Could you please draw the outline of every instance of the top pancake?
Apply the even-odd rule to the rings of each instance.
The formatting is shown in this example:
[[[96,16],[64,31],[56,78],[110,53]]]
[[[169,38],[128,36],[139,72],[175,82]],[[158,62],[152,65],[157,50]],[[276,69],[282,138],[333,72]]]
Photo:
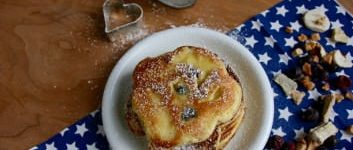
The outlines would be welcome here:
[[[134,83],[132,97],[132,109],[137,115],[147,137],[150,142],[157,146],[166,148],[200,142],[206,140],[214,131],[218,125],[230,121],[238,111],[242,100],[242,90],[240,85],[228,72],[222,60],[213,53],[205,49],[195,47],[185,46],[176,49],[176,50],[154,58],[147,58],[141,61],[135,69],[133,76]]]

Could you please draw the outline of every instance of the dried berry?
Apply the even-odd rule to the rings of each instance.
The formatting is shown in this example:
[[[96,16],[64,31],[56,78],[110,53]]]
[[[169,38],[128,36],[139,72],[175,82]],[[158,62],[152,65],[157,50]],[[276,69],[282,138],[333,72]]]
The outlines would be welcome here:
[[[341,75],[339,76],[338,76],[336,80],[336,84],[337,88],[342,89],[340,90],[345,90],[350,87],[352,83],[351,78],[350,80],[347,76]]]
[[[353,135],[353,125],[350,125],[352,126],[348,126],[346,129],[346,132],[352,135]]]
[[[317,63],[312,63],[311,66],[311,70],[313,79],[315,80],[317,79],[321,81],[327,81],[329,77],[329,73],[326,71],[325,70],[323,66],[321,64]]]
[[[185,107],[182,113],[182,120],[187,121],[192,118],[196,117],[197,113],[195,109],[191,107]]]
[[[320,33],[315,33],[311,34],[311,35],[310,39],[314,41],[319,41],[321,38],[319,34]]]
[[[297,37],[300,42],[306,42],[304,41],[308,40],[308,37],[304,34],[303,33],[301,34]]]
[[[291,27],[287,26],[285,29],[285,33],[286,32],[290,34],[293,33],[293,29]]]
[[[270,149],[279,150],[280,150],[284,143],[284,139],[281,137],[277,135],[273,135],[275,136],[270,137],[268,141],[267,140],[266,148]]]
[[[322,46],[320,44],[316,43],[312,48],[312,49],[308,51],[308,54],[312,56],[320,56],[320,52],[322,48]]]
[[[330,148],[330,149],[335,147],[335,146],[338,142],[335,136],[335,135],[328,137],[324,142],[322,145],[328,148]]]
[[[312,74],[311,65],[308,63],[304,63],[303,67],[302,65],[302,70],[305,75],[311,76]]]
[[[315,84],[311,81],[309,77],[304,77],[303,81],[302,79],[301,81],[302,85],[308,90],[313,90],[315,88]]]
[[[182,95],[186,94],[188,90],[186,86],[184,85],[178,85],[176,88],[177,93]]]
[[[290,142],[285,142],[281,149],[282,150],[295,150],[296,148],[296,146],[294,142],[288,141]]]
[[[318,111],[318,110],[311,108],[307,109],[306,111],[302,112],[301,117],[304,121],[318,121],[320,119],[320,115]]]

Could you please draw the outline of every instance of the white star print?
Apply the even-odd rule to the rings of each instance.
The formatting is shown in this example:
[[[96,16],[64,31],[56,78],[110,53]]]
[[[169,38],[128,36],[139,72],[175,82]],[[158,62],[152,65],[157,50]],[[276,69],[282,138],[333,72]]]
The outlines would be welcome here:
[[[341,24],[338,18],[337,20],[332,22],[332,28],[331,26],[332,29],[336,28],[340,28],[343,27],[343,24]]]
[[[299,21],[294,21],[296,22],[290,22],[291,28],[296,31],[299,32],[300,28],[302,27],[299,23]]]
[[[337,14],[342,13],[340,14],[345,15],[346,13],[346,12],[342,7],[338,6],[336,6],[337,12]]]
[[[283,54],[279,54],[280,60],[279,62],[281,63],[281,62],[285,64],[286,65],[288,65],[289,60],[292,59],[287,55],[289,54],[285,53]]]
[[[98,150],[97,146],[96,148],[96,143],[94,143],[90,145],[89,144],[86,146],[87,150]]]
[[[102,125],[98,125],[98,129],[96,133],[96,134],[100,134],[104,136],[105,134],[104,129],[103,131],[103,126]]]
[[[285,46],[290,46],[288,47],[293,48],[296,43],[297,45],[297,41],[293,39],[295,38],[291,37],[289,38],[285,38]]]
[[[70,129],[66,128],[64,129],[60,132],[61,136],[64,136],[65,132],[69,130]]]
[[[326,38],[328,37],[325,38],[327,42],[326,41],[327,45],[333,46],[331,47],[335,47],[335,45],[336,43],[330,38]]]
[[[353,110],[350,110],[348,109],[346,110],[348,114],[347,119],[353,119]]]
[[[271,57],[268,56],[267,52],[263,53],[265,54],[259,54],[259,62],[262,62],[267,65],[269,63],[267,62],[271,60]]]
[[[253,37],[255,36],[252,36],[248,38],[244,38],[246,39],[246,44],[244,45],[248,45],[253,48],[256,43],[259,42]]]
[[[257,21],[251,21],[252,23],[252,28],[250,29],[257,29],[255,30],[260,31],[261,26],[261,22],[260,24],[259,20],[255,20]]]
[[[317,9],[319,9],[325,13],[329,10],[322,4],[322,5],[314,7]]]
[[[289,117],[293,115],[288,109],[288,107],[284,108],[286,109],[278,109],[280,114],[279,117],[279,119],[283,118],[284,119],[287,121],[289,120]]]
[[[276,30],[278,33],[281,27],[282,29],[282,26],[279,22],[278,20],[275,22],[270,22],[271,26],[272,31],[273,30]]]
[[[87,131],[89,130],[85,127],[85,123],[81,124],[83,125],[76,125],[76,129],[77,127],[75,134],[79,134],[82,138],[86,132]]]
[[[287,134],[283,132],[282,127],[277,128],[279,129],[272,129],[272,133],[275,135],[281,136],[282,137],[286,135]]]
[[[75,142],[71,143],[73,144],[66,144],[66,146],[67,148],[65,149],[70,150],[78,150],[78,149],[75,144],[77,143]]]
[[[335,73],[337,77],[341,75],[345,76],[350,77],[350,76],[346,74],[344,70],[339,71],[341,72],[337,72]]]
[[[345,140],[351,143],[351,141],[352,135],[350,135],[344,131],[340,130],[341,135],[340,140]]]
[[[266,10],[261,13],[265,18],[266,16],[269,11],[270,10]]]
[[[306,9],[304,5],[299,6],[301,7],[296,7],[297,11],[297,14],[303,14],[309,10],[307,9]]]
[[[283,15],[281,16],[285,17],[285,14],[289,11],[284,7],[286,6],[281,6],[283,7],[278,7],[276,8],[277,12],[276,14],[279,15]]]
[[[306,133],[304,132],[304,128],[303,127],[298,130],[294,129],[295,134],[295,138],[293,139],[299,139],[304,137]]]
[[[265,35],[265,46],[268,45],[272,47],[273,49],[274,45],[275,41],[276,42],[272,36],[272,34],[270,37],[266,37]]]
[[[50,143],[52,144],[46,144],[45,146],[46,148],[44,149],[49,150],[57,150],[57,149],[54,144],[54,142]]]
[[[316,100],[321,94],[318,92],[316,88],[314,89],[310,91],[309,90],[309,95],[308,99],[312,99]]]

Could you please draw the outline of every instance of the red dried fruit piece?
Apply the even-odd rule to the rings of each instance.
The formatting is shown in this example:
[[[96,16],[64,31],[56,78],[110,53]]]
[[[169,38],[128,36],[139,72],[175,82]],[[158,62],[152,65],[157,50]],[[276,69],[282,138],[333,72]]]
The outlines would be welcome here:
[[[312,75],[311,66],[309,63],[304,63],[303,67],[302,65],[302,70],[305,75],[311,76]]]
[[[342,75],[341,75],[337,77],[336,81],[336,85],[339,89],[344,90],[345,90],[351,86],[352,84],[352,83],[351,79],[346,76]]]
[[[275,135],[271,137],[270,137],[268,141],[267,140],[266,148],[270,149],[279,150],[281,149],[284,143],[284,140],[281,136]]]

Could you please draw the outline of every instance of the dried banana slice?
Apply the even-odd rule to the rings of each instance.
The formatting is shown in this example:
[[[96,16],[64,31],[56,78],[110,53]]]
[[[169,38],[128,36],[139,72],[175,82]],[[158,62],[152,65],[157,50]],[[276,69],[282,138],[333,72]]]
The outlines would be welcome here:
[[[306,12],[303,17],[303,21],[306,27],[313,31],[318,32],[323,32],[327,31],[330,27],[331,23],[330,23],[329,19],[321,9],[313,9]]]

